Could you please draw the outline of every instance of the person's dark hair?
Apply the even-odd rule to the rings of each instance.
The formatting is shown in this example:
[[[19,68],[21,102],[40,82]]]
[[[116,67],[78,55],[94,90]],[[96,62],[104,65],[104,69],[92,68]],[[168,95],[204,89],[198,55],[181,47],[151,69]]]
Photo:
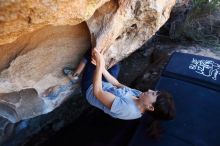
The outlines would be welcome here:
[[[155,138],[158,138],[160,135],[162,131],[159,121],[164,120],[170,120],[174,119],[175,115],[175,107],[173,99],[170,93],[166,92],[167,91],[163,91],[161,92],[160,92],[155,103],[153,104],[154,108],[154,111],[148,111],[148,114],[150,114],[152,118],[151,122],[150,123],[147,127],[147,130],[148,136]]]

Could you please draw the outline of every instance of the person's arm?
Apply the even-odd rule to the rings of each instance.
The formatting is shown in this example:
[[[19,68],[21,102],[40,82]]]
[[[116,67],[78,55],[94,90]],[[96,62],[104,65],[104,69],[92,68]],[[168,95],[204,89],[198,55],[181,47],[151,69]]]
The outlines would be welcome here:
[[[103,74],[107,81],[114,85],[115,86],[121,88],[119,87],[123,87],[126,86],[122,84],[113,76],[112,76],[104,67]]]
[[[115,96],[115,95],[109,92],[103,90],[102,87],[102,73],[104,69],[104,59],[102,55],[96,50],[94,50],[93,54],[95,61],[96,65],[96,69],[93,77],[93,92],[95,97],[96,95],[96,98],[106,106],[109,108],[111,108],[113,102],[116,97]]]
[[[80,62],[80,63],[77,67],[73,75],[74,76],[79,76],[84,69],[86,65],[86,62],[84,61],[84,57]]]

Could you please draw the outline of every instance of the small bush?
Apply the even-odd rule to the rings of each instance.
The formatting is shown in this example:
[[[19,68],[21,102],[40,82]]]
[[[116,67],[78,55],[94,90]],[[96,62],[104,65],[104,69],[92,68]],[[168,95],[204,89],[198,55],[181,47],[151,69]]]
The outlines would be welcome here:
[[[214,9],[218,8],[220,4],[220,0],[192,0],[193,7],[200,7],[204,5],[208,6],[207,7],[207,8]]]
[[[191,6],[189,11],[186,16],[185,21],[178,24],[180,26],[176,26],[174,27],[179,29],[171,29],[171,31],[176,31],[169,34],[173,34],[174,35],[170,38],[177,39],[183,38],[194,41],[203,45],[216,47],[220,49],[220,8],[219,10],[220,4],[220,0],[192,0]]]

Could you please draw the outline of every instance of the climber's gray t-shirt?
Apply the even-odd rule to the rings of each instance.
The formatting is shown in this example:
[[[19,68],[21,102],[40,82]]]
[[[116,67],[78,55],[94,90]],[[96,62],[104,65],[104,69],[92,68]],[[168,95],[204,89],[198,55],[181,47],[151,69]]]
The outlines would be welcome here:
[[[142,115],[139,109],[136,105],[134,101],[131,96],[139,96],[142,92],[138,90],[130,88],[125,86],[125,87],[118,88],[110,83],[102,81],[102,87],[104,91],[107,91],[115,95],[116,98],[115,98],[111,107],[111,109],[110,109],[107,107],[96,98],[93,93],[93,84],[87,89],[86,93],[86,97],[89,103],[94,106],[102,110],[106,113],[115,118],[128,120],[132,119],[136,119],[141,117]]]

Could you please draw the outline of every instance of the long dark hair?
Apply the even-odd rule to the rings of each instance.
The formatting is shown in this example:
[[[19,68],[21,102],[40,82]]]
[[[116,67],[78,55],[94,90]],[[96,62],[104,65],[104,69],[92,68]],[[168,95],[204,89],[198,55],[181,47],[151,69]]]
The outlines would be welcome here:
[[[170,93],[169,93],[165,91],[161,91],[157,97],[157,99],[155,103],[153,103],[154,109],[154,111],[148,111],[147,113],[151,115],[152,119],[150,123],[147,126],[147,132],[148,136],[152,137],[153,138],[159,138],[162,131],[162,127],[160,125],[160,121],[163,120],[170,120],[174,119],[175,115],[175,107],[173,99]]]

